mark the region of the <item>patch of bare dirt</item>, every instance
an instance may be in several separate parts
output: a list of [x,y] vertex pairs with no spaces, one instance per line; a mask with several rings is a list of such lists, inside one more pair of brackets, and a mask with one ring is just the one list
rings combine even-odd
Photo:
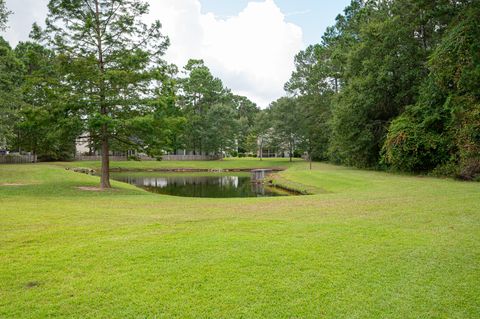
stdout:
[[27,289],[31,289],[36,288],[40,286],[40,282],[36,281],[30,281],[25,284],[25,288]]
[[32,281],[30,282],[29,282],[25,284],[25,288],[30,289],[38,287],[41,285],[40,282],[36,281]]
[[83,191],[98,192],[102,192],[103,190],[102,188],[98,187],[75,187],[78,189]]
[[31,185],[33,184],[19,183],[0,183],[0,186],[24,186]]

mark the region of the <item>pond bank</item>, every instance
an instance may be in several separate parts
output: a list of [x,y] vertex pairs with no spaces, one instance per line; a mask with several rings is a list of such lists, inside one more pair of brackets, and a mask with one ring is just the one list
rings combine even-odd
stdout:
[[[142,168],[110,167],[110,173],[143,173],[141,172],[149,173],[252,173],[258,170],[267,170],[268,174],[259,183],[268,187],[275,188],[291,195],[312,195],[316,193],[305,189],[305,185],[295,183],[295,185],[277,174],[288,169],[288,167],[246,168],[196,168],[176,167]],[[77,168],[65,168],[75,172],[88,174],[91,175],[99,175],[99,169],[79,167]]]
[[[240,168],[218,169],[214,169],[208,168],[210,169],[196,168],[147,168],[149,169],[135,168],[111,167],[110,172],[120,173],[123,172],[152,172],[169,173],[173,173],[177,172],[182,173],[197,173],[195,172],[221,173],[250,172],[257,169],[255,168]],[[275,168],[267,168],[274,172],[280,172],[285,170],[288,168]]]
[[224,172],[220,173],[214,172],[170,172],[166,173],[158,172],[122,172],[120,173],[112,173],[111,178],[117,181],[126,183],[137,186],[150,192],[165,195],[185,197],[224,198],[257,197],[292,196],[292,192],[286,192],[279,188],[271,187],[266,183],[256,183],[252,182],[252,174],[247,172]]

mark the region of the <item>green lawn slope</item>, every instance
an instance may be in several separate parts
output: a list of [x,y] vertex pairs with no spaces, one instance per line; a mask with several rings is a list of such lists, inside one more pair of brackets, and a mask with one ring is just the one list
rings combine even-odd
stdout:
[[357,318],[480,318],[480,184],[364,171],[316,163],[311,172],[305,162],[242,160],[216,162],[127,162],[113,164],[138,168],[193,166],[211,168],[288,167],[279,175],[280,182],[303,187],[316,195],[269,198],[217,199],[182,198],[152,194],[126,184],[113,182],[114,189],[106,192],[95,191],[99,178],[64,170],[66,166],[86,166],[85,163],[18,165],[0,165],[0,318]]

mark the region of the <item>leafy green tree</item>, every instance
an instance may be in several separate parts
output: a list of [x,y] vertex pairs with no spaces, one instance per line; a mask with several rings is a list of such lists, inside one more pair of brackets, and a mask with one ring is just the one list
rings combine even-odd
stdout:
[[257,113],[255,117],[255,122],[252,128],[252,131],[255,137],[255,144],[258,148],[258,153],[260,160],[263,160],[264,147],[269,144],[270,137],[270,133],[272,129],[271,120],[270,122],[268,111],[264,110]]
[[386,130],[391,120],[403,112],[404,106],[415,102],[418,94],[418,85],[422,80],[425,73],[422,67],[425,56],[418,41],[412,36],[413,27],[411,22],[399,15],[391,16],[390,12],[396,9],[395,4],[386,2],[378,3],[371,2],[362,11],[368,18],[363,21],[358,35],[362,40],[351,47],[348,58],[345,73],[347,79],[333,109],[333,131],[331,149],[334,158],[345,164],[363,167],[369,167],[376,166],[379,161],[380,151],[386,136]]
[[4,148],[11,144],[15,136],[14,125],[18,119],[18,112],[22,104],[20,88],[22,81],[23,65],[16,57],[14,52],[6,41],[0,37],[0,148]]
[[5,0],[0,0],[0,31],[6,30],[8,18],[11,13],[6,7],[6,5]]
[[205,123],[208,128],[206,132],[206,137],[204,146],[206,151],[211,153],[222,154],[223,152],[235,150],[236,145],[236,140],[238,132],[238,122],[236,119],[236,113],[234,107],[228,104],[216,104],[209,108],[205,117]]
[[303,145],[305,150],[308,154],[310,161],[314,160],[324,160],[328,159],[328,150],[331,134],[331,127],[330,123],[331,117],[331,113],[330,109],[331,105],[331,94],[324,94],[324,95],[297,97],[298,111],[300,115],[299,122],[299,135],[302,136]]
[[238,149],[239,153],[243,153],[247,152],[250,147],[248,139],[252,132],[253,127],[255,123],[255,118],[258,112],[260,111],[256,104],[248,99],[247,97],[230,94],[227,97],[227,103],[231,103],[233,105],[235,113],[235,117],[237,121],[237,131],[235,135],[237,139]]
[[197,114],[204,114],[207,108],[217,103],[222,101],[226,94],[226,91],[221,80],[213,76],[209,68],[205,65],[203,60],[189,60],[187,64],[184,68],[184,73],[186,77],[180,81],[180,84],[183,92],[182,101],[183,106],[190,111]]
[[[159,21],[149,26],[142,22],[142,17],[148,13],[149,6],[146,2],[134,0],[50,0],[48,5],[49,13],[46,22],[47,26],[44,40],[63,58],[65,75],[63,79],[70,89],[70,94],[65,96],[65,102],[73,109],[77,110],[86,121],[86,131],[90,132],[92,138],[101,145],[102,160],[101,181],[101,188],[110,188],[109,173],[109,160],[110,144],[111,140],[128,141],[130,137],[125,135],[128,131],[126,119],[151,114],[152,108],[150,102],[164,73],[165,63],[160,59],[168,45],[168,40],[160,33],[161,25]],[[40,34],[36,26],[36,35]]]
[[330,125],[331,115],[331,105],[332,95],[339,90],[339,81],[335,67],[332,65],[332,61],[328,48],[322,45],[316,45],[308,47],[305,51],[301,51],[295,58],[295,64],[296,68],[290,80],[285,86],[286,91],[294,96],[298,105],[299,118],[300,124],[298,128],[298,132],[303,138],[304,149],[308,152],[310,159],[326,159],[331,133]]
[[[480,92],[478,85],[480,78],[480,27],[478,23],[478,17],[480,13],[480,4],[473,2],[463,8],[449,27],[431,56],[429,64],[430,74],[423,86],[419,102],[409,107],[405,113],[390,124],[387,140],[384,146],[384,160],[394,168],[403,170],[418,171],[430,170],[436,167],[446,174],[456,174],[466,179],[478,178],[480,171]],[[442,167],[449,167],[451,171],[445,171]]]
[[190,60],[184,68],[184,78],[180,79],[180,85],[182,93],[179,101],[187,119],[187,123],[185,135],[186,143],[187,148],[201,154],[207,151],[207,142],[209,127],[206,118],[208,111],[212,106],[223,102],[227,93],[220,79],[214,77],[208,67],[204,64],[203,60]]
[[297,145],[300,143],[303,137],[301,134],[301,125],[302,127],[301,116],[299,110],[299,105],[295,99],[286,97],[283,97],[272,103],[268,110],[275,137],[279,139],[284,150],[285,150],[289,153],[290,161],[292,161]]
[[337,91],[339,86],[338,79],[333,78],[335,71],[332,70],[331,59],[328,48],[322,45],[318,44],[307,47],[307,49],[298,53],[295,58],[295,69],[290,79],[285,85],[285,90],[296,96],[314,96],[334,90]]
[[80,119],[76,114],[65,107],[62,98],[65,94],[64,87],[60,82],[61,78],[59,64],[54,52],[36,43],[27,42],[18,44],[14,52],[24,67],[23,79],[21,90],[22,105],[16,125],[17,135],[17,145],[36,154],[42,160],[66,160],[71,158],[75,151],[75,138],[82,133]]
[[129,149],[137,149],[144,152],[153,157],[159,157],[166,152],[172,152],[184,147],[184,141],[185,127],[187,121],[181,109],[177,106],[176,85],[172,75],[165,78],[162,86],[157,93],[157,97],[151,101],[154,109],[152,113],[144,116],[138,116],[128,120],[128,124],[126,125],[129,129],[128,135],[131,140]]
[[179,102],[187,120],[185,132],[186,147],[199,154],[211,152],[216,153],[228,150],[232,151],[238,147],[243,149],[246,139],[253,124],[255,113],[259,111],[255,104],[245,97],[234,95],[228,89],[224,87],[222,81],[214,76],[202,60],[190,60],[184,68],[184,78],[180,79],[181,94]]
[[244,146],[245,153],[238,155],[241,156],[255,156],[260,155],[260,157],[262,156],[259,151],[258,138],[255,132],[255,124],[251,129],[245,141]]

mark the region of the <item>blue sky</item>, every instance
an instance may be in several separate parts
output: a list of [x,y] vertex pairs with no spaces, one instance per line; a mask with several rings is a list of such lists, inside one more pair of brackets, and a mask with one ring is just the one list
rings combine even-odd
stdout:
[[[342,13],[344,8],[350,3],[350,0],[275,0],[275,2],[286,16],[287,21],[294,23],[301,27],[304,33],[304,40],[306,45],[319,43],[324,32],[327,27],[333,25],[338,14]],[[249,2],[262,2],[259,0],[255,1],[249,0],[201,0],[202,8],[203,13],[212,12],[220,17],[229,17],[237,14],[245,8]]]
[[[262,108],[285,94],[283,89],[295,68],[294,57],[301,50],[305,49],[307,45],[319,43],[326,28],[334,24],[336,16],[349,4],[351,0],[145,0],[151,5],[150,15],[146,22],[158,19],[162,22],[164,32],[171,39],[171,45],[165,57],[168,62],[173,63],[182,68],[190,58],[203,59],[214,75],[218,77],[235,93],[246,96],[258,104]],[[47,0],[6,0],[7,7],[14,12],[9,21],[10,28],[0,35],[4,37],[14,46],[20,41],[26,41],[33,22],[43,23],[47,14]]]

